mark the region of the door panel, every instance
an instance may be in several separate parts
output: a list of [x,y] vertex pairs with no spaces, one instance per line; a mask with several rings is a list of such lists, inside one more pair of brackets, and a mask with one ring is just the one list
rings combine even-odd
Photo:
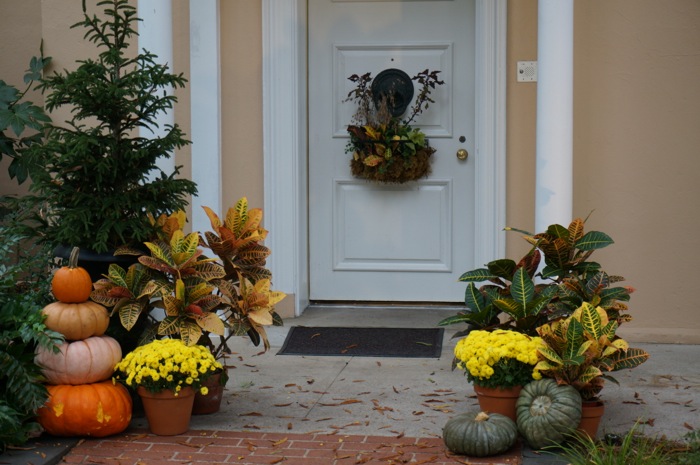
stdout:
[[[309,187],[310,297],[314,300],[439,301],[463,301],[464,285],[456,280],[463,271],[473,268],[474,244],[474,162],[457,160],[455,152],[462,147],[473,154],[474,127],[474,3],[468,0],[438,1],[370,2],[309,0]],[[435,101],[415,122],[427,135],[436,152],[433,156],[431,176],[421,180],[399,185],[377,184],[352,177],[345,147],[348,140],[346,129],[355,110],[352,104],[342,102],[354,85],[346,77],[371,72],[373,77],[386,68],[400,68],[411,76],[425,69],[439,70],[445,83],[430,94]]]

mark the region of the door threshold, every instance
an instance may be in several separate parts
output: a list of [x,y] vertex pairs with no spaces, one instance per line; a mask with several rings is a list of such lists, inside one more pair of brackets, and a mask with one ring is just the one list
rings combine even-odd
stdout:
[[466,309],[465,303],[455,302],[389,302],[367,301],[311,301],[306,309],[324,309],[331,310],[354,309],[384,309],[391,310],[406,309],[445,310],[457,311]]

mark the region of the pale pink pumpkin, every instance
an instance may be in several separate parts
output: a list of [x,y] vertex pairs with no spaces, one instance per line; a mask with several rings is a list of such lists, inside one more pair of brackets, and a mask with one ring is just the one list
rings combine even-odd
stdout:
[[122,356],[120,345],[114,338],[107,336],[94,336],[81,341],[67,342],[60,345],[60,352],[56,353],[43,348],[38,348],[35,358],[36,364],[41,367],[47,383],[54,385],[65,384],[76,385],[93,383],[109,379],[113,374],[115,365],[121,360]]

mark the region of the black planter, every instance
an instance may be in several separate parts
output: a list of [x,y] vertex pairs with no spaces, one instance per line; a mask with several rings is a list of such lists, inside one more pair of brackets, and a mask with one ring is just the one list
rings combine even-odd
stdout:
[[[93,282],[103,278],[108,272],[108,268],[110,264],[115,263],[125,269],[132,264],[137,262],[137,256],[125,255],[114,256],[113,251],[102,253],[97,253],[88,249],[81,248],[78,257],[78,265],[88,271]],[[59,246],[54,249],[54,255],[64,260],[64,264],[66,264],[73,247],[63,246]]]

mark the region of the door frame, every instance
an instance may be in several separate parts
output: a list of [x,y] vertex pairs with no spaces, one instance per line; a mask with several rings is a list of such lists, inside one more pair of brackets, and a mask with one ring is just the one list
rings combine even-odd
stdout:
[[[263,138],[265,226],[270,232],[265,243],[272,251],[267,264],[274,275],[274,288],[294,296],[294,312],[298,317],[309,304],[307,163],[308,159],[307,128],[307,13],[307,0],[262,0],[263,69]],[[475,153],[471,158],[475,164],[475,218],[479,219],[475,225],[475,264],[482,264],[505,254],[505,239],[503,230],[505,226],[506,138],[506,64],[507,0],[476,0],[476,59],[475,82],[476,104]]]

